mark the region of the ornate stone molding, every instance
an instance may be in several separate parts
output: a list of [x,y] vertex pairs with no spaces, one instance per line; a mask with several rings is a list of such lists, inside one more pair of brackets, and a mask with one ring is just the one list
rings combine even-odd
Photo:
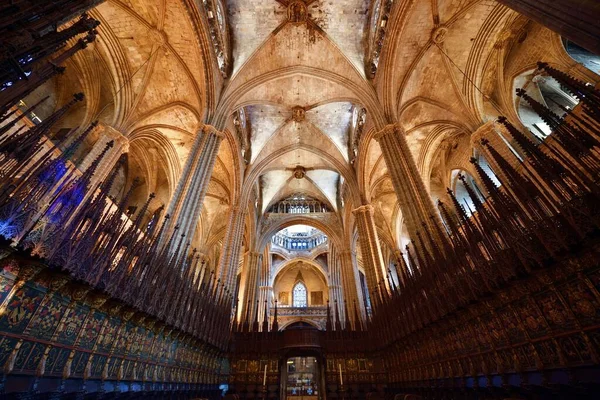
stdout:
[[441,25],[432,30],[431,39],[435,44],[439,44],[443,43],[447,35],[448,31],[449,31],[447,26]]
[[292,109],[292,117],[293,121],[297,122],[301,122],[305,120],[306,115],[306,111],[304,107],[298,106],[294,106]]
[[224,5],[222,0],[195,0],[200,2],[205,10],[212,42],[219,69],[224,78],[228,78],[232,68],[233,63],[232,61],[228,22]]
[[206,134],[211,134],[221,139],[223,139],[227,136],[222,132],[218,131],[214,126],[206,124],[202,126],[201,131]]
[[288,3],[287,13],[288,21],[294,23],[303,23],[307,21],[308,17],[308,12],[307,7],[304,1],[300,0],[295,0]]
[[301,166],[297,166],[294,170],[294,172],[293,174],[295,179],[303,179],[306,175],[306,170],[305,168]]
[[363,205],[353,210],[352,212],[356,215],[356,214],[369,213],[372,215],[374,214],[374,208],[372,205],[368,204],[369,205]]
[[379,0],[373,2],[373,7],[371,11],[369,34],[368,54],[367,61],[366,72],[369,78],[373,79],[375,77],[379,64],[380,55],[385,41],[387,24],[391,11],[393,3],[393,0]]
[[[312,317],[314,316],[319,317],[323,317],[327,315],[327,307],[322,306],[306,307],[283,307],[279,306],[277,310],[278,316],[289,316],[308,317]],[[274,309],[273,308],[270,312],[272,316],[274,313]]]

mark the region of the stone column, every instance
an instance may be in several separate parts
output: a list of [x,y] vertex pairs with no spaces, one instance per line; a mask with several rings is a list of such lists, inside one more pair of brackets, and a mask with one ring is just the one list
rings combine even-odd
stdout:
[[[273,289],[270,285],[271,261],[270,248],[270,244],[267,244],[262,256],[262,262],[259,274],[259,281],[258,285],[259,293],[259,297],[258,295],[260,309],[259,310],[259,321],[262,325],[266,317],[267,321],[270,317],[270,313],[272,294]],[[265,300],[266,302],[266,309],[265,306]]]
[[185,234],[188,239],[193,238],[213,169],[223,136],[212,126],[204,125],[198,133],[186,162],[183,172],[169,206],[167,212],[171,217],[168,230],[162,240],[166,242],[176,226],[179,226],[179,234]]
[[596,54],[600,54],[600,25],[599,21],[600,9],[600,2],[597,0],[498,0],[498,2],[522,14],[528,18],[542,25],[592,52]]
[[386,284],[386,272],[374,219],[374,208],[370,205],[364,205],[352,211],[355,216],[359,235],[358,239],[361,251],[362,259],[366,277],[367,285],[373,308],[375,308],[382,300],[380,289],[383,290]]
[[374,137],[379,143],[389,172],[391,176],[394,189],[411,239],[415,240],[417,231],[423,228],[423,222],[427,225],[435,237],[442,233],[441,222],[423,182],[407,143],[404,132],[396,125],[388,125]]
[[356,329],[357,320],[355,322],[354,305],[357,307],[363,326],[366,319],[366,311],[364,305],[364,301],[360,281],[360,277],[357,265],[353,261],[352,254],[350,250],[345,250],[338,253],[338,261],[340,265],[341,274],[344,297],[350,310],[350,320]]
[[[262,254],[250,251],[245,254],[242,275],[241,286],[240,290],[243,290],[243,294],[240,298],[240,305],[242,308],[242,318],[247,318],[250,325],[254,322],[258,297],[258,283],[260,270],[260,266],[262,262]],[[259,303],[259,311],[264,305]]]
[[[341,283],[342,283],[341,274],[341,263],[337,253],[337,250],[334,245],[330,242],[330,250],[328,254],[329,285],[329,299],[330,305],[338,304],[340,307],[339,311],[340,319],[344,321],[348,318],[352,321],[352,314],[348,316],[346,314],[345,316],[344,299]],[[352,308],[352,304],[348,304],[348,308]]]
[[240,252],[242,245],[245,223],[245,218],[246,214],[238,205],[231,208],[229,215],[228,227],[221,256],[219,263],[219,267],[217,276],[226,286],[233,293],[236,275],[240,257]]

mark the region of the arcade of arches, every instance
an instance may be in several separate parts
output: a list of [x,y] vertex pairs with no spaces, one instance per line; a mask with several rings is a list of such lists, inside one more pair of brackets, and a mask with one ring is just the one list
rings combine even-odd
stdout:
[[263,399],[470,398],[494,399],[593,398],[600,381],[600,2],[579,0],[83,0],[15,0],[0,6],[0,397],[29,399],[122,397]]

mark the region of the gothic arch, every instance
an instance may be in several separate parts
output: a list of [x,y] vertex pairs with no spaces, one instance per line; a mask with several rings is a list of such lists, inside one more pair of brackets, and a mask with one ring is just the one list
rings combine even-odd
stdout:
[[324,270],[323,266],[320,265],[313,260],[303,257],[295,257],[279,265],[274,270],[270,271],[269,284],[272,287],[278,276],[283,273],[288,269],[292,267],[296,264],[301,262],[302,263],[308,264],[315,268],[323,282],[325,283],[325,286],[329,286],[329,280],[327,271]]
[[[245,178],[246,183],[255,183],[259,177],[269,170],[268,167],[271,163],[289,152],[299,149],[305,150],[318,156],[332,166],[330,170],[336,172],[343,176],[349,186],[354,197],[358,199],[359,193],[358,188],[353,171],[343,162],[337,159],[317,146],[309,146],[308,144],[300,145],[294,145],[293,144],[281,148],[269,154],[262,160],[258,164],[254,165]],[[245,184],[241,199],[242,204],[247,202],[253,189],[252,184]]]
[[313,327],[317,329],[322,329],[315,321],[308,319],[300,317],[296,317],[298,318],[293,318],[281,324],[279,328],[280,331],[287,329],[290,326],[299,322],[302,322],[312,326]]
[[172,194],[181,174],[181,165],[176,150],[171,142],[166,138],[159,131],[155,129],[145,127],[137,131],[132,132],[129,137],[129,142],[131,146],[138,141],[148,141],[156,145],[156,147],[163,155],[167,163],[164,167],[167,173],[167,176],[169,180],[170,192]]
[[311,226],[320,230],[327,235],[328,239],[341,248],[342,241],[339,235],[341,231],[341,227],[336,227],[332,224],[339,224],[336,217],[327,218],[327,219],[308,214],[286,214],[275,218],[267,219],[263,219],[260,232],[256,239],[258,252],[262,252],[272,236],[279,231],[293,225],[301,224]]
[[256,100],[248,99],[243,99],[253,90],[266,83],[279,81],[287,78],[299,76],[304,76],[316,78],[333,83],[341,89],[346,91],[351,96],[334,96],[334,99],[344,99],[353,103],[364,104],[376,125],[382,127],[385,125],[385,120],[380,112],[380,107],[375,92],[365,84],[360,85],[347,78],[341,76],[326,70],[303,66],[293,66],[275,70],[253,78],[232,89],[233,85],[228,86],[222,96],[218,109],[219,110],[213,119],[213,123],[216,127],[220,127],[224,125],[228,116],[236,109],[242,105],[252,103],[256,104]]

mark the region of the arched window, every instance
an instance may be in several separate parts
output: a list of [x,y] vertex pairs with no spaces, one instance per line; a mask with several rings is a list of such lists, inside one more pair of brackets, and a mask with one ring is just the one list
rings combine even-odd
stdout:
[[453,170],[451,175],[452,183],[452,187],[454,191],[455,196],[458,201],[464,208],[467,214],[467,215],[471,215],[474,210],[475,212],[475,207],[473,202],[467,191],[467,190],[463,182],[459,179],[459,175],[464,176],[467,183],[473,190],[479,199],[480,201],[484,202],[485,200],[477,184],[472,176],[468,172],[461,170]]
[[292,296],[293,296],[292,303],[294,307],[307,307],[307,291],[306,286],[301,282],[297,282],[293,289]]
[[476,150],[474,152],[474,158],[477,159],[479,164],[482,168],[485,173],[490,177],[493,182],[497,187],[501,186],[501,182],[499,180],[497,176],[491,167],[485,156]]
[[371,302],[370,295],[369,293],[365,275],[362,271],[359,271],[360,284],[362,291],[363,297],[365,300],[366,305],[369,310],[371,309]]
[[[566,111],[573,108],[578,104],[578,100],[565,91],[558,81],[548,76],[528,72],[523,74],[516,78],[514,84],[515,88],[524,88],[530,96],[537,101],[548,107],[551,111],[560,116],[564,115]],[[543,140],[551,133],[551,129],[524,99],[517,98],[517,108],[519,116],[522,122],[538,139]]]
[[600,74],[600,55],[594,54],[572,42],[567,39],[563,38],[563,44],[567,53],[569,54],[569,56],[596,74]]

